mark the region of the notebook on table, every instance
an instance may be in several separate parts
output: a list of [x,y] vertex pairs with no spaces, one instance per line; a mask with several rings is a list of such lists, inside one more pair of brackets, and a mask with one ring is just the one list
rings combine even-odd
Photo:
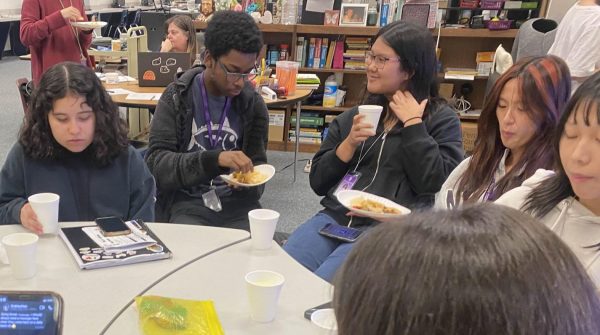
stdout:
[[130,234],[117,236],[107,237],[103,235],[98,226],[94,224],[87,226],[60,228],[59,235],[73,255],[78,265],[81,269],[93,269],[137,263],[168,258],[172,257],[172,253],[166,246],[147,226],[142,220],[132,220],[125,223],[132,230]]
[[190,53],[166,52],[138,52],[138,82],[140,87],[165,87],[175,80],[175,75],[179,72],[184,71],[190,68]]

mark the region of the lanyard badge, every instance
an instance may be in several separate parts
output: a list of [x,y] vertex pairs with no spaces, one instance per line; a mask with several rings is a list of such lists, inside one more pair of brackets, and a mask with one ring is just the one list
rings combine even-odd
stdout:
[[204,81],[204,71],[200,76],[200,92],[202,97],[204,116],[205,122],[207,129],[209,137],[210,149],[215,149],[218,144],[219,139],[221,135],[223,127],[225,122],[226,116],[230,109],[231,105],[231,97],[226,97],[225,105],[219,122],[219,126],[216,135],[216,139],[213,135],[212,122],[209,110],[208,101],[208,93],[207,93]]
[[207,192],[202,194],[202,198],[205,206],[213,211],[218,212],[222,211],[222,205],[220,200],[216,192],[216,187],[212,185],[212,179],[210,185],[210,190]]

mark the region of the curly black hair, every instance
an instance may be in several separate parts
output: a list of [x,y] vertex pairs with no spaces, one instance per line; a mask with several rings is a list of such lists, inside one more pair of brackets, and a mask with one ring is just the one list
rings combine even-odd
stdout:
[[259,53],[263,45],[262,34],[251,16],[243,12],[227,11],[219,11],[214,14],[209,22],[205,31],[205,45],[207,50],[214,59],[217,59],[221,56],[225,55],[232,49],[246,54]]
[[23,147],[26,154],[35,159],[43,159],[58,160],[68,151],[54,139],[48,120],[48,114],[52,111],[54,102],[67,96],[73,94],[85,97],[87,103],[92,109],[95,115],[95,132],[92,144],[85,150],[94,164],[101,167],[107,165],[128,148],[127,124],[120,118],[118,108],[106,91],[95,73],[89,68],[73,62],[63,62],[53,66],[45,72],[33,93],[29,112],[25,114],[25,119],[19,134],[19,142]]

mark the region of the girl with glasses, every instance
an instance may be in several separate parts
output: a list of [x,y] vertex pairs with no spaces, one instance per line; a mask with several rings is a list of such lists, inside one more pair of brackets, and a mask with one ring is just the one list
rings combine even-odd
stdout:
[[339,203],[335,195],[342,188],[360,190],[381,196],[413,209],[425,208],[433,204],[434,196],[450,173],[463,158],[460,123],[455,111],[439,97],[436,82],[436,60],[432,35],[427,29],[407,22],[398,21],[382,28],[375,37],[367,59],[367,89],[369,93],[366,103],[383,106],[383,113],[376,128],[371,127],[358,112],[357,107],[341,114],[330,124],[329,131],[318,153],[314,156],[310,173],[310,185],[317,194],[324,197],[321,203],[325,208],[298,228],[290,237],[284,248],[292,257],[324,279],[330,280],[354,244],[321,235],[319,231],[327,224],[343,226],[367,231],[377,223],[373,219],[347,216],[348,210]]

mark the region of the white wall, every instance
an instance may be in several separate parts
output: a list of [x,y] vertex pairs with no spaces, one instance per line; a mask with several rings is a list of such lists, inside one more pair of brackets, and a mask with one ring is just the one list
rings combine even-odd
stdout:
[[560,21],[566,12],[577,0],[550,0],[549,5],[549,9],[546,16],[548,19],[552,19],[560,23]]

